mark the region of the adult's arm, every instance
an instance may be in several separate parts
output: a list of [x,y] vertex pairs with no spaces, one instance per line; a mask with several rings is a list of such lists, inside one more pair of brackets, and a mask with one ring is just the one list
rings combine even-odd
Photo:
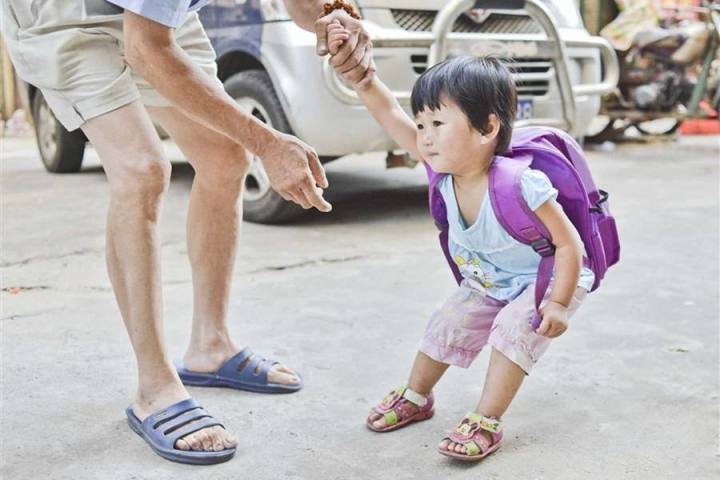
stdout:
[[324,171],[315,151],[299,139],[272,129],[241,109],[219,84],[208,76],[175,42],[173,29],[125,9],[124,24],[125,56],[129,65],[159,92],[190,118],[228,137],[262,159],[272,186],[283,198],[294,201],[305,208],[315,207],[322,211],[328,211],[332,208],[322,197],[322,191],[316,187],[328,187]]

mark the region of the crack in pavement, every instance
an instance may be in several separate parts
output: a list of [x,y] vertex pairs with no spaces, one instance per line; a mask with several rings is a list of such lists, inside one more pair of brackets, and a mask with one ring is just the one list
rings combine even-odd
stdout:
[[9,293],[13,295],[17,294],[23,291],[46,290],[50,290],[52,288],[47,285],[37,285],[35,286],[21,286],[5,287],[1,289],[1,291]]
[[[41,255],[30,257],[20,260],[0,263],[0,268],[19,266],[26,265],[32,262],[47,260],[55,260],[75,256],[80,256],[90,254],[105,254],[105,249],[104,247],[100,249],[92,248],[85,248],[58,255]],[[183,243],[185,242],[181,240],[173,240],[161,244],[161,248],[163,248]]]
[[103,253],[104,249],[100,250],[98,249],[84,248],[79,250],[78,250],[55,256],[56,255],[42,255],[26,258],[22,260],[0,263],[0,268],[26,265],[32,262],[47,260],[51,260],[60,259],[73,256],[78,256],[95,253]]
[[12,315],[5,317],[0,318],[0,321],[17,320],[15,319],[24,318],[30,318],[39,316],[48,312],[38,312],[40,313],[24,314],[18,314]]
[[343,263],[366,258],[370,255],[357,255],[357,256],[334,258],[323,258],[304,261],[292,264],[266,267],[246,272],[248,274],[252,274],[273,271],[281,271],[300,268],[308,266],[326,264]]

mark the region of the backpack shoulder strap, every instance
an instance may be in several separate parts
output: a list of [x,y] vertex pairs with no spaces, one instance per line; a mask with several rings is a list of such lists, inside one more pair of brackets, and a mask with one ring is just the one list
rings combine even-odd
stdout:
[[491,166],[489,178],[489,192],[492,208],[501,226],[515,239],[521,243],[532,247],[542,258],[539,266],[535,288],[535,301],[536,311],[532,322],[533,330],[540,325],[539,306],[547,291],[552,275],[555,251],[549,231],[528,206],[522,194],[521,179],[523,173],[530,165],[533,158],[529,151],[513,157],[497,157]]
[[430,212],[435,224],[439,231],[439,240],[443,253],[457,283],[460,284],[462,280],[462,276],[458,267],[452,258],[449,249],[449,226],[447,220],[447,208],[443,199],[437,187],[438,183],[443,176],[436,172],[425,162],[423,162],[428,177],[429,187],[429,201]]

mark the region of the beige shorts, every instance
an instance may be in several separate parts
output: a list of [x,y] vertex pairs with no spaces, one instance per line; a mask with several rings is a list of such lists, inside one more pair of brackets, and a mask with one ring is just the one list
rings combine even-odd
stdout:
[[[30,2],[26,0],[2,0],[2,30],[10,56],[20,78],[39,88],[58,119],[69,130],[77,129],[89,119],[102,115],[139,99],[147,106],[171,106],[170,102],[159,94],[151,85],[133,71],[125,62],[123,50],[123,11],[104,0],[86,0],[82,1],[48,0],[40,2]],[[196,13],[192,12],[175,31],[176,42],[202,70],[216,79],[217,70],[214,52]]]

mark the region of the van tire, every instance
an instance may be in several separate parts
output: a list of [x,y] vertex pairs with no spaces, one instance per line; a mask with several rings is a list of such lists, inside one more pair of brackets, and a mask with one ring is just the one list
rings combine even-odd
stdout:
[[33,96],[32,107],[32,114],[35,131],[36,140],[41,159],[46,170],[53,173],[77,173],[81,168],[87,139],[80,129],[70,132],[59,122],[49,107],[39,88]]

